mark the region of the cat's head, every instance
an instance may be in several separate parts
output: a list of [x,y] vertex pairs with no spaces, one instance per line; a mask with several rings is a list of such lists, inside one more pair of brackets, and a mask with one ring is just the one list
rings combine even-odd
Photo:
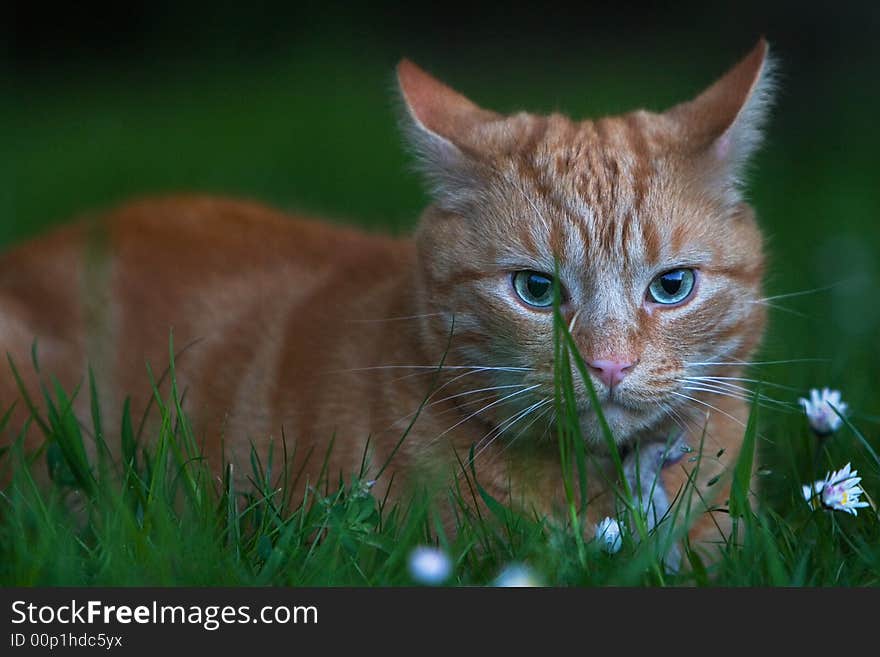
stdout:
[[[425,320],[436,344],[446,345],[452,314],[456,320],[450,355],[460,364],[506,368],[491,371],[500,396],[513,395],[509,406],[485,411],[495,418],[506,417],[552,395],[554,355],[551,282],[556,266],[563,294],[561,311],[585,361],[613,432],[622,441],[657,424],[673,409],[687,404],[685,376],[699,376],[712,370],[707,364],[747,360],[759,342],[764,323],[764,307],[760,302],[763,267],[762,238],[752,211],[742,198],[742,172],[759,142],[772,85],[766,43],[762,40],[739,64],[694,99],[662,113],[640,112],[579,122],[560,115],[498,114],[481,108],[409,62],[401,62],[397,73],[408,116],[408,132],[434,197],[417,234],[422,292],[436,314]],[[596,422],[583,386],[578,386],[584,429],[597,437]]]

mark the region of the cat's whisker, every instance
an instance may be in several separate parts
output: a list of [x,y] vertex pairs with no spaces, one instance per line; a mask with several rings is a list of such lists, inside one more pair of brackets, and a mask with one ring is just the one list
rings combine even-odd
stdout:
[[719,389],[727,389],[747,394],[752,394],[752,391],[745,387],[730,383],[720,381],[708,380],[696,380],[689,377],[683,377],[685,378],[675,379],[677,382],[686,384],[697,385]]
[[485,396],[482,396],[476,399],[460,402],[450,406],[448,409],[435,411],[437,413],[449,413],[485,402],[498,398],[496,394],[490,394]]
[[797,393],[802,392],[794,387],[759,379],[755,379],[744,377],[712,376],[686,376],[685,379],[689,380],[700,381],[704,380],[713,381],[735,381],[755,384],[757,385],[777,388]]
[[754,392],[746,388],[732,384],[720,382],[692,381],[688,379],[676,379],[677,382],[689,386],[693,386],[731,394],[743,399],[750,399],[754,396]]
[[[437,411],[433,412],[438,415],[446,413],[450,413],[487,401],[497,399],[497,394],[490,394],[474,400],[470,400],[458,403],[452,406],[448,409]],[[389,430],[402,423],[412,419],[419,411],[415,410],[396,420],[386,427],[382,432]],[[425,408],[433,406],[447,400],[439,400],[425,405]],[[475,393],[481,391],[471,391]],[[511,402],[507,401],[505,404]]]
[[747,426],[740,420],[732,415],[713,405],[691,396],[671,390],[670,393],[682,398],[702,405],[729,418],[744,428]]
[[750,398],[743,394],[736,391],[727,390],[719,388],[714,388],[703,386],[685,385],[681,389],[696,391],[707,392],[729,397],[735,399],[743,401],[750,401]]
[[786,312],[799,317],[808,319],[812,318],[808,314],[783,306],[766,301],[760,300],[755,300],[749,303],[759,304],[772,309]]
[[508,384],[510,385],[505,385],[486,387],[454,394],[432,402],[427,406],[432,406],[451,400],[477,393],[515,388],[524,388],[528,386],[528,384]]
[[[702,411],[699,409],[691,409],[686,407],[676,408],[671,404],[663,402],[673,416],[679,418],[684,425],[683,430],[687,431],[688,429],[692,430],[694,435],[698,435],[705,434],[708,439],[714,439],[714,434],[708,430],[707,421],[708,415],[708,411]],[[700,418],[695,418],[692,414]]]
[[[693,380],[689,378],[683,379],[675,379],[680,383],[705,387],[720,390],[734,392],[741,395],[747,400],[752,399],[756,393],[748,388],[724,381]],[[759,392],[758,399],[789,406],[794,406],[789,402],[779,400]]]
[[[491,368],[481,367],[481,368],[465,372],[456,376],[439,386],[431,392],[428,398],[430,400],[442,390],[463,378],[491,370]],[[407,377],[400,377],[403,378],[407,378],[415,375],[407,375]]]
[[491,429],[475,444],[475,449],[479,448],[483,445],[484,441],[494,433],[499,435],[523,417],[539,407],[550,402],[549,398],[544,398],[516,412],[511,416]]
[[389,370],[394,369],[414,370],[418,371],[392,379],[391,382],[396,382],[415,377],[447,370],[453,371],[466,370],[465,372],[444,383],[432,392],[432,395],[458,380],[466,376],[483,372],[526,372],[533,371],[533,368],[524,367],[486,366],[449,366],[445,365],[441,367],[437,365],[430,366],[412,365],[389,365],[385,366],[377,366],[326,371],[325,374],[334,374]]
[[[704,434],[710,441],[715,436],[708,429],[707,423],[709,415],[709,411],[704,411],[694,408],[683,407],[677,408],[667,402],[662,402],[663,406],[668,410],[670,417],[680,419],[685,426],[679,425],[686,433],[690,428],[695,436]],[[689,414],[699,415],[700,421],[698,421]]]
[[557,414],[555,406],[551,406],[551,414],[548,420],[544,431],[541,435],[539,442],[543,442],[547,437],[549,433],[551,428],[557,420]]
[[521,195],[524,201],[529,204],[539,218],[547,224],[549,225],[546,218],[537,206],[532,198],[526,193],[521,180],[517,180],[506,173],[501,171],[496,167],[490,165],[493,171],[513,186]]
[[[677,382],[704,387],[718,394],[722,392],[736,392],[743,401],[750,402],[754,399],[755,395],[754,391],[742,386],[728,382],[732,380],[754,383],[758,385],[765,385],[796,392],[796,389],[779,384],[774,384],[757,380],[740,377],[686,377],[682,379],[677,379]],[[763,393],[758,393],[758,403],[762,406],[792,412],[799,411],[800,406],[792,402],[777,399]]]
[[[545,398],[518,412],[504,422],[495,427],[482,437],[475,446],[473,455],[466,465],[469,466],[502,435],[514,425],[529,415],[552,402],[552,398]],[[527,430],[540,416],[540,415],[522,430]],[[521,435],[522,431],[517,436]]]
[[673,417],[667,408],[663,404],[662,402],[654,400],[656,404],[663,414],[673,421],[679,428],[683,429],[683,427],[677,418]]
[[[478,373],[489,371],[484,367],[470,370],[462,374],[457,375],[442,385],[437,387],[431,394],[432,396],[444,388],[467,376],[471,376]],[[421,370],[411,374],[407,374],[391,379],[391,383],[395,383],[420,376],[424,376],[432,373],[428,370]]]
[[680,417],[673,413],[674,409],[672,409],[669,405],[664,403],[660,401],[655,401],[657,405],[665,415],[671,419],[683,432],[687,431],[686,427],[682,423]]
[[[497,456],[499,457],[535,424],[554,410],[552,404],[539,413],[512,438],[502,448]],[[486,450],[500,435],[494,438],[468,461],[467,466],[475,462],[482,452]],[[549,429],[550,424],[549,422],[545,432]],[[539,409],[533,409],[536,411]]]
[[802,296],[831,290],[848,282],[849,281],[843,280],[832,284],[812,289],[770,296],[755,300],[758,302],[769,301],[787,298]]
[[[471,400],[457,404],[446,409],[434,411],[434,414],[438,416],[443,415],[452,414],[458,411],[463,411],[469,407],[473,407],[491,400],[497,398],[497,395],[489,395],[473,400]],[[498,405],[498,408],[500,408],[516,402],[516,399],[509,399]],[[400,420],[394,424],[399,424],[405,420],[411,419],[411,417],[416,414],[414,413]]]
[[[536,423],[541,419],[554,411],[552,404],[546,408],[539,414],[528,424],[524,427],[512,438],[504,449],[505,450],[514,442]],[[552,403],[552,398],[547,401]]]
[[541,384],[534,384],[524,389],[516,391],[489,404],[462,419],[441,433],[433,439],[432,443],[437,441],[462,424],[476,416],[504,401],[531,391],[541,386]]
[[[752,398],[743,394],[720,389],[692,386],[684,386],[683,389],[698,392],[705,392],[735,399],[746,402],[752,401]],[[771,408],[777,410],[786,410],[793,411],[796,409],[796,405],[768,398],[759,398],[758,405],[767,408]]]
[[[448,381],[439,386],[431,392],[428,398],[429,400],[431,399],[442,390],[450,386],[456,382],[466,377],[492,370],[494,368],[488,367],[481,367],[467,371],[454,377]],[[421,376],[432,373],[431,372],[425,370],[392,379],[391,382],[394,383],[415,377]]]
[[818,362],[830,362],[830,358],[804,358],[802,359],[774,360],[770,361],[746,361],[724,362],[693,362],[685,364],[688,366],[704,366],[708,367],[721,366],[733,366],[738,367],[759,366]]
[[[399,316],[386,318],[364,319],[347,319],[342,321],[349,323],[377,323],[388,322],[405,321],[452,314],[447,312],[436,312],[434,313],[429,313],[413,315]],[[457,315],[466,313],[454,313]]]
[[382,365],[380,366],[375,366],[334,370],[327,371],[328,374],[337,373],[348,373],[366,371],[397,369],[411,369],[440,371],[449,370],[472,370],[489,371],[522,372],[533,371],[534,368],[526,367],[484,366],[464,366],[442,365]]
[[[798,409],[792,406],[784,406],[780,404],[774,404],[763,401],[756,402],[756,407],[772,411],[789,414],[793,414],[798,413]],[[753,400],[745,399],[720,392],[696,388],[683,388],[694,392],[702,392],[708,394],[713,394],[740,400],[744,402],[750,402]]]
[[[431,394],[432,396],[441,390],[447,387],[457,381],[465,377],[495,369],[486,365],[485,367],[476,367],[456,376],[448,381],[437,387]],[[391,379],[390,383],[395,383],[411,378],[424,376],[428,374],[436,373],[439,370],[436,367],[432,369],[422,369],[414,373],[406,374],[402,376]],[[443,368],[447,370],[452,368]]]

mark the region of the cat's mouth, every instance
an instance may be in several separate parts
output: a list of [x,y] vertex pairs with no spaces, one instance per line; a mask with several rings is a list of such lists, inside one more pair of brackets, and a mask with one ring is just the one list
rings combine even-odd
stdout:
[[[618,422],[623,420],[632,419],[643,414],[645,409],[639,406],[636,406],[618,397],[606,397],[599,400],[599,407],[602,414],[609,423],[613,420]],[[596,410],[588,398],[578,409],[578,414],[582,419],[597,418]]]
[[[640,413],[644,412],[648,405],[641,401],[632,399],[628,396],[618,391],[612,391],[602,394],[598,394],[599,405],[603,413],[613,412],[614,413]],[[580,412],[595,413],[593,406],[588,398]]]
[[[616,441],[624,442],[631,436],[656,420],[656,415],[653,411],[654,406],[618,395],[606,396],[599,399],[599,406],[602,414]],[[578,412],[585,434],[599,436],[601,431],[597,413],[588,398],[578,407]]]
[[[635,414],[640,414],[644,409],[635,407],[618,398],[609,398],[600,401],[600,407],[606,418],[613,417],[630,417]],[[590,411],[594,412],[591,406]]]

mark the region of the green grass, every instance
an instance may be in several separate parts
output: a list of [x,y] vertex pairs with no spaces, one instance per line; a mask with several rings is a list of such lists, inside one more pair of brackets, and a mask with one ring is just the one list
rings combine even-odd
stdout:
[[[747,504],[740,471],[732,501],[743,535],[712,567],[686,555],[687,572],[666,574],[661,562],[666,540],[661,535],[639,544],[627,539],[621,552],[609,557],[577,530],[583,510],[575,502],[585,455],[575,422],[559,423],[560,469],[571,502],[564,518],[535,519],[490,502],[487,516],[460,513],[458,532],[446,536],[426,495],[396,507],[375,498],[358,473],[331,473],[310,485],[304,504],[294,504],[307,485],[285,470],[285,446],[277,442],[270,457],[249,463],[250,486],[237,491],[227,470],[219,480],[206,471],[175,394],[157,400],[154,410],[163,420],[160,435],[138,438],[131,422],[104,427],[97,404],[88,431],[72,420],[69,397],[91,394],[88,374],[78,392],[48,387],[34,423],[42,423],[47,440],[44,456],[54,468],[55,484],[49,492],[35,487],[14,448],[0,458],[16,475],[0,501],[0,584],[336,584],[410,584],[405,559],[416,544],[440,544],[455,560],[453,584],[486,584],[509,562],[527,563],[549,584],[877,585],[880,568],[880,523],[868,509],[855,516],[810,510],[801,497],[800,485],[851,460],[871,497],[880,500],[880,401],[874,387],[880,352],[880,307],[874,302],[880,282],[880,202],[875,163],[880,141],[873,126],[879,98],[868,72],[861,84],[856,69],[849,80],[786,81],[765,148],[756,164],[751,196],[769,240],[768,296],[820,289],[777,301],[759,360],[789,362],[753,368],[762,393],[790,404],[811,387],[828,385],[841,389],[851,409],[848,425],[820,447],[799,411],[762,404],[746,442],[753,441],[760,505]],[[119,78],[113,71],[31,80],[9,80],[7,101],[0,105],[5,144],[0,153],[0,243],[13,243],[81,212],[100,209],[134,195],[193,189],[247,196],[380,230],[407,231],[426,202],[398,138],[390,91],[392,58],[375,53],[331,59],[323,55],[212,70],[203,65],[138,70]],[[659,109],[694,92],[728,62],[677,62],[682,75],[654,77],[645,61],[568,62],[550,74],[511,62],[490,79],[453,62],[439,72],[486,105],[499,108],[563,109],[581,116],[646,104]],[[559,380],[557,405],[564,411],[570,382]],[[808,93],[810,85],[825,85],[822,103]],[[558,359],[577,359],[560,338]],[[449,501],[481,492],[467,489],[448,492]],[[106,442],[118,460],[108,458],[99,441]]]
[[[788,492],[788,504],[752,506],[749,497],[760,404],[754,404],[732,480],[729,508],[735,526],[716,563],[705,564],[705,553],[687,543],[694,489],[686,486],[658,528],[648,532],[645,514],[616,459],[616,475],[607,482],[616,495],[625,530],[621,552],[609,556],[585,530],[587,451],[575,409],[572,364],[597,403],[584,365],[557,311],[556,360],[560,477],[568,502],[564,517],[530,517],[505,506],[479,486],[473,464],[468,478],[448,491],[416,491],[396,505],[374,496],[366,478],[367,457],[358,473],[323,472],[317,481],[305,482],[288,466],[293,456],[286,441],[272,443],[267,455],[252,449],[246,486],[239,490],[232,464],[226,464],[218,478],[206,465],[184,411],[176,381],[171,344],[168,393],[164,398],[154,382],[154,411],[161,420],[157,436],[138,436],[126,404],[119,429],[104,426],[93,377],[70,394],[52,381],[43,384],[41,399],[29,398],[22,386],[23,403],[33,411],[31,421],[46,439],[36,454],[24,453],[21,437],[0,457],[4,475],[13,480],[0,497],[0,583],[4,585],[413,585],[407,566],[409,553],[420,544],[440,545],[455,565],[447,584],[490,585],[507,564],[527,564],[539,581],[554,585],[877,585],[880,571],[880,519],[868,508],[858,517],[809,509],[797,488]],[[832,441],[847,446],[867,481],[878,481],[880,460],[853,422],[847,422],[847,430]],[[784,481],[811,481],[812,468],[798,468],[800,443],[792,441],[787,459],[770,474]],[[91,395],[91,426],[82,426],[72,411],[75,395]],[[676,542],[684,542],[684,568],[673,573],[663,563]],[[456,529],[447,535],[439,519],[440,504],[453,505]],[[35,482],[31,471],[46,462],[53,484],[47,489]],[[825,461],[826,446],[808,444],[805,451]],[[483,512],[476,511],[467,498],[482,498]],[[613,446],[613,437],[602,419],[604,439]],[[12,374],[20,381],[17,367],[10,361]],[[702,449],[693,452],[697,468]]]

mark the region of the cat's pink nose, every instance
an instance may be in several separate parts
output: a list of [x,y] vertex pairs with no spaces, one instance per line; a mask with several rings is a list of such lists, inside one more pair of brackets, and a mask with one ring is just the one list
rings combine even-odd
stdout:
[[614,388],[632,369],[638,361],[637,359],[619,358],[613,358],[609,359],[599,359],[587,361],[588,366],[592,369],[594,374],[610,389]]

